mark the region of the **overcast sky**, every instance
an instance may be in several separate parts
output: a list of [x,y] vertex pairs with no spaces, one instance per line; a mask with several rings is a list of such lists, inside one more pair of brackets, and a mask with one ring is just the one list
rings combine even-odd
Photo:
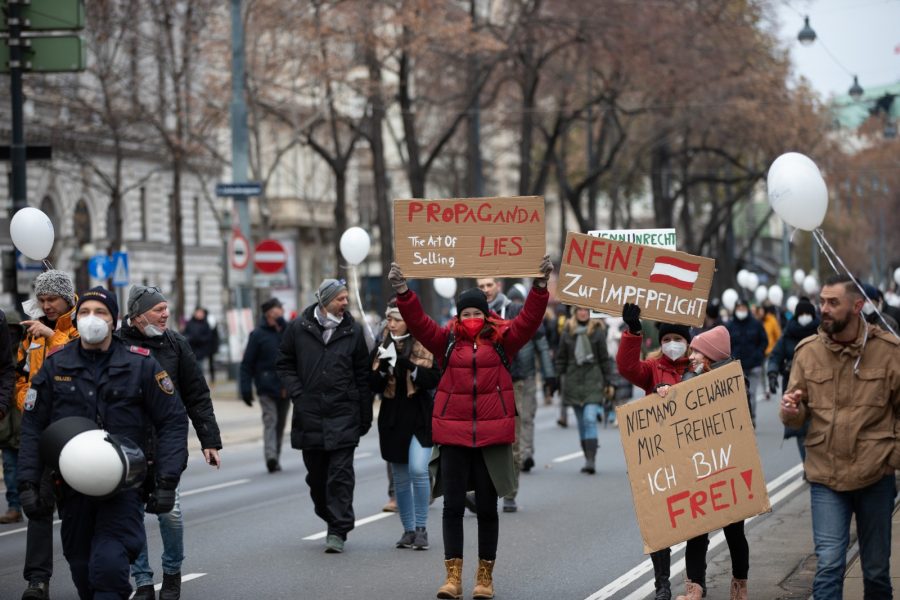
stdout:
[[[779,10],[780,36],[790,48],[796,74],[806,77],[823,96],[846,94],[852,83],[852,74],[858,75],[860,84],[863,88],[900,82],[900,0],[788,0]],[[807,13],[810,18],[810,25],[819,37],[811,46],[801,46],[796,37],[803,25],[803,15]],[[829,51],[837,61],[829,57]]]

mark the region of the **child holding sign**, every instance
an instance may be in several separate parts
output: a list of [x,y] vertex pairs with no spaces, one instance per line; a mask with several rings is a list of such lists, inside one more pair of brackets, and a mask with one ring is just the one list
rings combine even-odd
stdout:
[[[623,332],[616,358],[619,373],[633,384],[643,389],[647,395],[658,392],[663,396],[668,387],[681,381],[690,364],[688,357],[688,344],[691,339],[690,329],[686,326],[662,323],[659,328],[660,350],[648,356],[646,360],[641,360],[642,330],[640,319],[640,307],[634,304],[625,304],[623,308],[623,320],[629,329]],[[704,535],[688,540],[685,553],[686,575],[689,580],[697,583],[701,590],[705,587],[706,562],[705,558],[709,538]],[[653,565],[656,591],[655,600],[671,600],[670,573],[670,548],[650,553]]]
[[[691,351],[690,356],[691,370],[684,379],[705,373],[731,362],[731,347],[729,331],[723,326],[718,326],[695,337],[690,344]],[[749,545],[744,533],[744,521],[740,520],[723,528],[731,557],[733,578],[731,584],[730,600],[748,600]],[[675,600],[701,600],[704,594],[704,587],[701,582],[692,580],[688,571],[686,582],[686,595],[680,596]],[[663,390],[660,395],[666,395]],[[705,561],[705,547],[703,560]]]

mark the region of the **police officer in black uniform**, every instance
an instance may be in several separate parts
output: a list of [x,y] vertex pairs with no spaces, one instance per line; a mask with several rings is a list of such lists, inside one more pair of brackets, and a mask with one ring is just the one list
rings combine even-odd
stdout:
[[[187,421],[183,405],[169,376],[145,348],[126,346],[111,336],[119,315],[115,295],[101,287],[96,287],[81,295],[76,308],[76,325],[81,336],[79,341],[71,343],[50,354],[33,382],[27,399],[21,437],[18,479],[21,501],[27,517],[39,516],[49,509],[37,492],[43,466],[39,450],[40,435],[52,423],[70,415],[90,418],[111,434],[118,434],[147,451],[146,432],[151,424],[156,431],[155,478],[146,507],[147,512],[162,513],[171,510],[175,499],[175,490],[187,460]],[[105,498],[85,496],[62,484],[59,490],[62,544],[75,585],[82,600],[127,599],[132,591],[129,581],[129,563],[135,559],[145,541],[141,508],[143,501],[140,489],[127,489]]]

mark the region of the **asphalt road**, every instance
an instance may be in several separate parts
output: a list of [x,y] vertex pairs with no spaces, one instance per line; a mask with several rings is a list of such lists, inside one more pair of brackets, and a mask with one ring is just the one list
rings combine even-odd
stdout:
[[[355,508],[358,527],[350,533],[344,555],[323,554],[325,525],[314,515],[304,480],[305,471],[298,451],[286,450],[282,473],[266,474],[260,441],[231,445],[223,453],[223,469],[216,471],[206,466],[194,451],[181,485],[185,527],[184,600],[245,598],[388,599],[432,598],[442,579],[441,501],[434,502],[429,515],[430,550],[421,552],[393,548],[402,531],[397,515],[379,512],[386,499],[386,476],[373,429],[357,450]],[[579,474],[582,463],[576,429],[556,426],[556,407],[540,407],[537,419],[537,468],[521,477],[518,513],[501,514],[500,543],[495,571],[496,598],[630,599],[644,598],[652,590],[650,565],[642,550],[617,429],[601,427],[597,476]],[[782,444],[776,402],[759,401],[757,438],[775,512],[800,488],[797,450],[792,440]],[[17,599],[24,586],[21,573],[25,545],[24,524],[0,526],[0,600]],[[54,600],[77,599],[57,536],[52,594]],[[466,515],[464,590],[470,595],[477,556],[475,516]],[[146,520],[153,566],[159,583],[160,538],[154,516]],[[683,551],[673,554],[673,583],[681,579],[675,574]],[[727,548],[721,543],[710,549],[710,559]],[[258,421],[257,411],[247,411],[247,424]]]

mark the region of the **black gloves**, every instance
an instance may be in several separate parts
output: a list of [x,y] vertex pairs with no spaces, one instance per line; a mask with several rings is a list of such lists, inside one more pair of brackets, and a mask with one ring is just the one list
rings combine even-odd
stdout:
[[177,481],[162,478],[157,481],[156,487],[149,497],[146,504],[146,512],[154,514],[161,514],[170,512],[174,507],[176,495]]
[[551,398],[559,388],[558,382],[556,377],[546,377],[544,380],[545,390],[546,388],[546,395]]
[[252,407],[253,403],[253,398],[252,393],[244,393],[246,394],[242,394],[242,399],[245,404],[249,407]]
[[640,335],[642,331],[640,320],[640,308],[635,304],[626,303],[623,307],[622,316],[624,322],[628,325],[630,333],[636,335]]
[[778,381],[778,375],[776,371],[768,372],[769,391],[771,395],[777,393]]
[[47,503],[40,497],[38,484],[31,482],[20,482],[18,486],[19,496],[23,511],[29,519],[42,519],[52,517],[54,508],[52,503]]
[[378,365],[378,371],[383,374],[388,374],[390,370],[390,362],[386,359],[380,359]]

